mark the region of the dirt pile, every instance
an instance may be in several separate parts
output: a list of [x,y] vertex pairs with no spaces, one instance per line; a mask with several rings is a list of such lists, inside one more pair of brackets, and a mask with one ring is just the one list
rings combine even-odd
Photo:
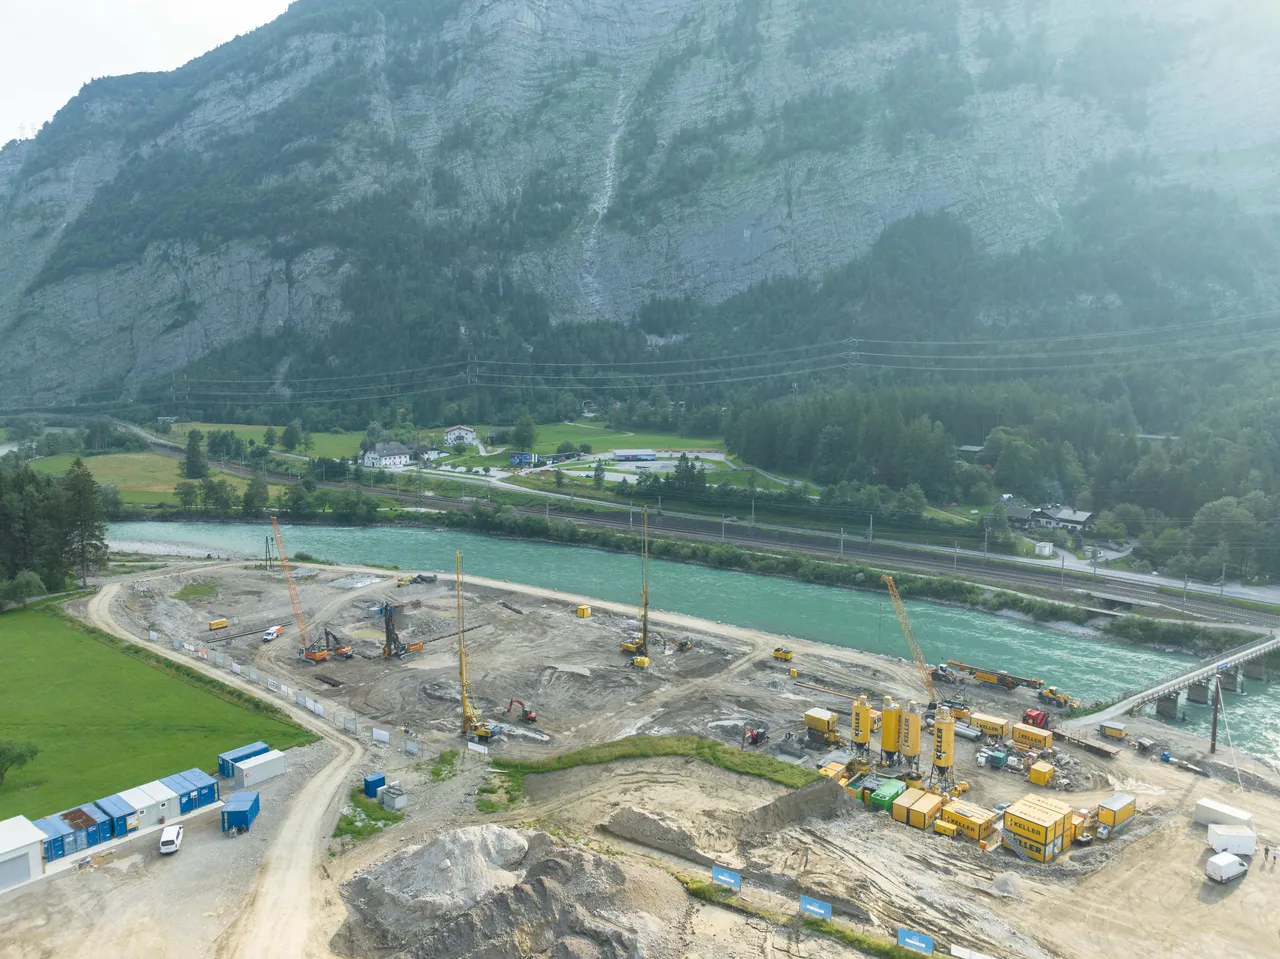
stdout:
[[752,836],[775,832],[788,826],[797,825],[811,819],[828,821],[862,812],[862,807],[849,792],[832,779],[824,778],[741,815],[736,824],[739,836]]
[[618,959],[672,954],[677,930],[685,909],[685,895],[676,880],[647,865],[617,862],[541,832],[519,832],[495,825],[452,830],[420,848],[401,853],[342,887],[351,915],[330,944],[337,953],[349,956],[389,956],[438,959],[522,959],[531,955],[561,959]]
[[616,836],[705,865],[712,865],[714,860],[699,850],[696,838],[680,824],[664,815],[628,807],[619,811],[606,823],[601,826],[603,830]]

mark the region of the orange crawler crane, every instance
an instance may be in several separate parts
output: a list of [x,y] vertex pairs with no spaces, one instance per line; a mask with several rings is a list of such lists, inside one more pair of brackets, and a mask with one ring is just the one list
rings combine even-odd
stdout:
[[329,656],[327,645],[316,649],[307,643],[305,616],[299,599],[291,565],[287,553],[282,533],[276,517],[272,515],[271,519],[280,561],[283,570],[291,601],[296,625],[298,630],[301,657],[314,662],[325,662]]

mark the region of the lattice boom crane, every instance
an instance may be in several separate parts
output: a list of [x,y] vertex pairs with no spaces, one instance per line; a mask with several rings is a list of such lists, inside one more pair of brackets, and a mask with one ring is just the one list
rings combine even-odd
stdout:
[[[282,533],[276,517],[272,515],[271,520],[280,560],[291,601],[296,625],[298,630],[300,646],[300,655],[309,658],[317,658],[316,654],[308,655],[308,646],[306,638],[306,627],[305,618],[298,594],[291,566],[286,549]],[[327,651],[323,658],[327,658]]]
[[931,675],[930,668],[914,635],[909,620],[907,611],[892,577],[884,574],[881,578],[887,587],[899,621],[916,666],[931,702],[939,701]]

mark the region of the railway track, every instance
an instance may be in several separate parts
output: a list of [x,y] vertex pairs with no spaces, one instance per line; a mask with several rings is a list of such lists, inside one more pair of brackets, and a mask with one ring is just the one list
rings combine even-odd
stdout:
[[[1280,616],[1216,601],[1202,593],[1189,593],[1185,599],[1160,593],[1156,586],[1105,576],[1030,567],[994,558],[985,558],[844,537],[824,531],[791,530],[775,526],[754,528],[686,514],[654,516],[650,513],[649,528],[654,535],[737,546],[748,550],[792,550],[825,559],[844,559],[928,575],[952,575],[978,583],[1011,588],[1030,587],[1076,603],[1096,593],[1192,614],[1217,622],[1272,628],[1280,627]],[[581,511],[554,509],[555,518],[635,533],[634,513],[626,509]],[[474,498],[427,496],[395,490],[375,489],[374,494],[413,506],[431,505],[467,509],[475,502],[491,503],[480,489]],[[172,458],[182,458],[181,448],[153,442],[153,451]],[[220,462],[218,469],[248,479],[254,470]],[[289,485],[297,480],[288,474],[266,473],[267,482]],[[546,507],[513,507],[522,515],[546,515]],[[350,490],[344,483],[317,482],[316,487],[336,491]]]

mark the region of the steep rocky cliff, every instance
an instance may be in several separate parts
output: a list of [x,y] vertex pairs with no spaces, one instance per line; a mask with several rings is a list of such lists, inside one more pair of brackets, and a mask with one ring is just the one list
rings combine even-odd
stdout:
[[[430,338],[444,357],[502,338],[534,311],[551,323],[630,320],[647,304],[686,297],[714,304],[770,278],[814,277],[866,254],[888,225],[915,213],[946,211],[965,224],[986,254],[1012,253],[1062,230],[1064,209],[1088,199],[1087,169],[1128,152],[1146,156],[1147,186],[1195,185],[1260,223],[1280,210],[1280,13],[1223,0],[1119,4],[1106,0],[298,0],[282,18],[172,73],[92,82],[34,139],[0,150],[0,394],[58,399],[99,384],[126,389],[248,340],[268,344],[272,368],[282,372],[298,343],[327,341],[325,361],[342,363],[340,342],[379,351],[394,347],[392,332]],[[510,299],[517,288],[524,299],[479,320],[464,298]]]

